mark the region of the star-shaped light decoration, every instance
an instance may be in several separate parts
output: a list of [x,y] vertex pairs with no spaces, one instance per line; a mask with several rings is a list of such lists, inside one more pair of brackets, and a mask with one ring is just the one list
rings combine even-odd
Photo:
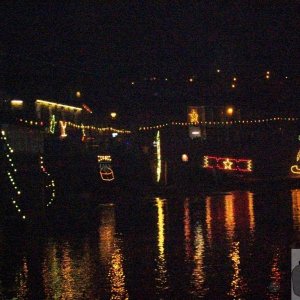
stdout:
[[224,162],[223,160],[224,168],[224,169],[231,170],[232,170],[232,166],[233,162],[232,162],[227,158]]
[[190,122],[193,123],[197,123],[198,125],[199,121],[199,115],[196,109],[192,109],[190,113],[189,114],[190,118]]

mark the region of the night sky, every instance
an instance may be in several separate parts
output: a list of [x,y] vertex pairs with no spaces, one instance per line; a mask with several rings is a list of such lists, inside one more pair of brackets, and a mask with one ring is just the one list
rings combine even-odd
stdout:
[[[0,7],[1,38],[0,43],[0,87],[2,96],[19,97],[30,100],[37,98],[59,99],[63,102],[73,102],[76,89],[82,91],[82,100],[100,111],[110,109],[162,112],[166,114],[175,114],[181,111],[186,111],[187,104],[222,104],[231,103],[244,107],[260,105],[262,109],[275,101],[279,105],[288,102],[296,107],[299,93],[299,58],[298,54],[299,34],[299,1],[281,1],[281,5],[273,1],[256,1],[223,1],[191,1],[184,5],[173,2],[163,5],[153,4],[135,4],[131,1],[117,1],[113,4],[108,1],[69,1],[65,3],[43,1],[41,5],[31,4],[25,5],[26,1],[2,1]],[[236,90],[231,91],[231,79],[235,75],[238,79]],[[267,69],[271,71],[271,80],[266,83],[264,76]],[[187,80],[193,76],[193,83]],[[216,73],[217,68],[221,70],[220,74]]]

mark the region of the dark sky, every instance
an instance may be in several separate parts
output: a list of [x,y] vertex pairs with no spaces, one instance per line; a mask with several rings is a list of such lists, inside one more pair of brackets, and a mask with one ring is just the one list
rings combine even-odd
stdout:
[[64,97],[70,92],[79,88],[94,102],[101,98],[102,102],[117,102],[116,97],[130,97],[130,92],[126,91],[131,81],[153,76],[180,79],[195,73],[199,81],[205,82],[212,72],[219,68],[230,74],[241,74],[254,80],[265,70],[271,70],[280,76],[287,74],[291,77],[297,77],[299,73],[299,58],[298,54],[299,34],[299,1],[218,1],[189,1],[185,5],[172,1],[164,5],[159,5],[149,1],[147,5],[131,1],[94,1],[45,1],[41,4],[30,4],[30,1],[2,1],[0,5],[0,22],[1,26],[0,43],[1,89],[13,94],[20,94],[35,97],[41,96]]

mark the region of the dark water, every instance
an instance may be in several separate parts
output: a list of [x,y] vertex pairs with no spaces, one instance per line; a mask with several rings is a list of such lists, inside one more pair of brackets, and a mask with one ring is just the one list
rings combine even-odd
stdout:
[[114,205],[100,205],[90,222],[75,221],[67,226],[60,227],[53,223],[47,235],[36,236],[29,233],[2,230],[0,238],[0,257],[1,261],[0,286],[0,299],[202,299],[290,299],[290,247],[296,244],[300,227],[300,189],[281,191],[267,191],[256,193],[248,191],[237,191],[226,194],[198,195],[192,197],[148,198],[116,199]]

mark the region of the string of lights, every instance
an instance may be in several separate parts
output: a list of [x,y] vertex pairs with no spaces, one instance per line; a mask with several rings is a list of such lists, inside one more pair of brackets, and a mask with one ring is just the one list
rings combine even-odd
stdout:
[[[204,125],[209,126],[237,125],[262,124],[272,122],[277,122],[281,121],[290,122],[295,122],[300,119],[296,117],[271,117],[273,118],[255,119],[234,120],[226,121],[208,121],[188,122],[184,122],[174,121],[155,125],[147,126],[140,126],[137,131],[144,131],[161,129],[166,127],[173,126],[179,126],[184,127]],[[118,129],[111,127],[98,127],[90,125],[77,124],[70,122],[65,123],[65,128],[67,125],[73,128],[83,130],[81,131],[90,130],[100,132],[102,133],[107,132],[113,132],[123,134],[131,134],[132,131],[124,129]],[[45,124],[42,122],[39,123],[36,121],[19,119],[20,122],[23,122],[29,125],[38,125],[42,126]]]
[[129,134],[132,132],[129,130],[122,129],[118,129],[111,127],[99,127],[88,125],[82,125],[84,124],[79,125],[71,122],[68,122],[67,125],[77,129],[92,130],[97,131],[102,133],[103,132],[112,132],[122,134]]
[[[70,122],[60,121],[58,122],[63,122],[64,131],[66,128],[66,126],[70,126],[77,129],[81,129],[84,133],[85,130],[92,130],[100,132],[113,132],[123,134],[130,134],[131,132],[130,130],[122,129],[118,129],[111,127],[98,127],[90,125],[78,124],[77,124]],[[39,126],[41,127],[45,125],[45,123],[41,121],[37,121],[24,119],[18,119],[18,121],[27,125],[34,126]],[[56,125],[57,121],[55,121],[55,117],[53,118],[52,116],[50,123],[50,130],[49,130],[52,134],[54,131],[54,126]]]
[[258,124],[281,121],[294,122],[299,120],[299,118],[291,117],[273,117],[275,118],[257,119],[236,120],[226,121],[201,121],[196,123],[196,122],[190,123],[192,122],[172,122],[161,124],[149,126],[145,126],[139,127],[138,131],[143,131],[160,129],[165,127],[174,126],[183,126],[183,127],[204,125],[209,126],[231,125],[235,125]]
[[40,127],[44,126],[44,122],[40,121],[36,121],[24,119],[20,118],[22,119],[18,119],[20,122],[31,126],[36,126]]
[[41,170],[48,180],[47,184],[45,186],[46,190],[49,189],[51,189],[50,194],[50,200],[48,201],[46,205],[47,207],[51,205],[55,199],[55,183],[54,179],[51,179],[51,175],[47,170],[44,164],[44,161],[43,156],[40,156],[39,158],[40,168]]
[[[263,83],[264,82],[268,82],[272,79],[282,80],[287,81],[288,79],[292,79],[292,77],[282,73],[274,72],[269,70],[258,72],[251,76],[247,76],[241,75],[238,78],[237,73],[233,74],[230,72],[228,72],[224,69],[216,69],[215,72],[207,76],[207,79],[215,73],[215,79],[221,78],[228,82],[228,87],[234,89],[238,87],[238,82],[247,80],[247,82],[257,82],[258,79],[264,79]],[[176,84],[181,83],[179,82],[184,82],[191,85],[196,83],[205,81],[203,75],[197,76],[199,75],[192,75],[188,76],[182,77],[181,78],[170,76],[172,77],[165,77],[153,76],[141,78],[129,81],[131,86],[135,86],[142,83],[147,82],[176,82]]]
[[2,130],[1,133],[1,138],[4,142],[6,150],[5,157],[6,157],[8,162],[9,168],[6,172],[7,175],[10,181],[15,194],[15,196],[11,198],[12,205],[14,206],[18,213],[19,214],[21,215],[22,219],[26,219],[25,215],[22,211],[19,205],[19,200],[21,196],[21,191],[17,184],[16,183],[14,176],[17,172],[17,170],[13,161],[12,153],[14,153],[13,149],[8,142],[6,134],[4,130]]

